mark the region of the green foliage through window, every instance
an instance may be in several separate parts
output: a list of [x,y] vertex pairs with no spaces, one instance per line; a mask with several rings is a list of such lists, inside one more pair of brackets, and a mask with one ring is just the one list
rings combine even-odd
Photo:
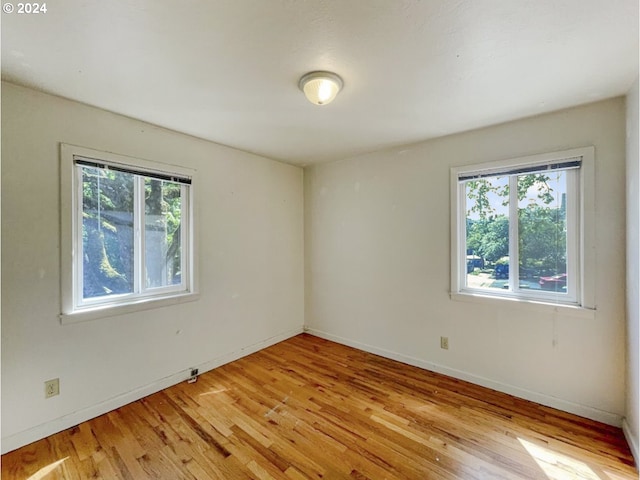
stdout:
[[[84,165],[78,165],[82,180],[82,295],[85,300],[116,295],[135,293],[141,290],[182,284],[183,249],[182,240],[182,221],[185,186],[179,183],[129,172]],[[136,268],[137,261],[144,269]],[[145,278],[137,279],[135,275],[141,275]]]
[[[539,279],[546,276],[567,274],[567,218],[566,209],[567,171],[558,170],[550,173],[532,173],[492,176],[464,181],[466,221],[466,248],[468,273],[474,271],[478,263],[484,265],[484,278],[467,278],[475,287],[506,289],[510,288],[509,279],[515,269],[509,269],[509,262],[513,263],[513,254],[510,250],[510,235],[515,233],[517,245],[518,289],[540,289],[543,284]],[[517,190],[515,195],[510,195],[510,187]],[[480,263],[476,259],[471,266],[471,258],[480,258]],[[566,286],[555,290],[565,292]],[[518,223],[510,228],[510,222]],[[515,211],[517,216],[510,220]],[[517,203],[513,209],[511,202]]]

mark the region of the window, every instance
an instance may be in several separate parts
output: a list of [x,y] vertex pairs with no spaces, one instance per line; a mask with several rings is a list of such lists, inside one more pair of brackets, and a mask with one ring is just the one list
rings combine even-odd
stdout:
[[579,149],[571,151],[530,157],[522,159],[452,169],[452,232],[453,236],[452,281],[452,293],[511,298],[556,304],[585,305],[583,246],[584,242],[583,207],[583,167],[586,162],[591,170],[592,149]]
[[192,172],[180,168],[64,145],[62,149],[63,170],[63,246],[65,250],[63,270],[63,316],[87,312],[103,312],[111,308],[132,305],[143,305],[156,300],[164,300],[193,293]]

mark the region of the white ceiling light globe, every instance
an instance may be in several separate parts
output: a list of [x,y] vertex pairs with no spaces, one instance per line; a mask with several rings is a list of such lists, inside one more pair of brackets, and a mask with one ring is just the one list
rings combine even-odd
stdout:
[[333,101],[343,85],[342,79],[334,73],[321,71],[306,73],[299,81],[299,87],[304,93],[307,99],[312,103],[316,105],[325,105]]

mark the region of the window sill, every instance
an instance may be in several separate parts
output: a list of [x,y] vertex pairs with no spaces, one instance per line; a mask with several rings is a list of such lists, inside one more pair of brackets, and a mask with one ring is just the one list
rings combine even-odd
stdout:
[[87,308],[70,313],[64,313],[59,316],[62,325],[70,324],[103,318],[123,315],[140,311],[180,304],[199,300],[199,293],[182,293],[182,294],[158,297],[147,298],[119,305],[104,305],[91,308]]
[[512,306],[516,308],[524,308],[528,310],[550,313],[557,313],[568,316],[589,319],[595,319],[595,308],[589,308],[580,306],[545,302],[545,301],[527,299],[512,297],[495,296],[477,293],[459,292],[450,292],[450,298],[455,301],[459,301],[471,303],[479,303],[497,306]]

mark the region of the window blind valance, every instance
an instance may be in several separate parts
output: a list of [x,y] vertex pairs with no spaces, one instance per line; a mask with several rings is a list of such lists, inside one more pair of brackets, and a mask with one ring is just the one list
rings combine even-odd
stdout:
[[165,181],[189,185],[192,183],[191,178],[180,176],[173,174],[166,174],[161,172],[144,170],[139,170],[109,163],[101,162],[93,159],[89,159],[81,157],[75,157],[73,162],[77,165],[127,173]]
[[544,164],[531,166],[531,165],[520,167],[510,167],[502,169],[488,170],[476,172],[466,172],[458,177],[458,182],[492,177],[525,174],[540,173],[558,170],[567,170],[580,168],[582,160],[582,157],[567,158],[560,162],[555,162]]

